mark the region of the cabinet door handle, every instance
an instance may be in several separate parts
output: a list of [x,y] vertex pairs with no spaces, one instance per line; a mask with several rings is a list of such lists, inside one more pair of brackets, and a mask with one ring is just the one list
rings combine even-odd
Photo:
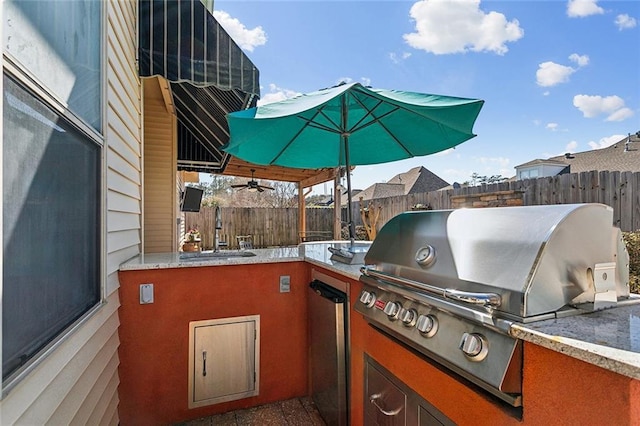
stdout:
[[204,350],[202,354],[203,364],[203,376],[206,376],[206,360],[207,352],[205,351]]
[[403,408],[404,407],[400,407],[394,410],[385,410],[377,401],[381,399],[382,395],[382,394],[379,393],[370,395],[369,400],[370,398],[370,403],[374,405],[380,412],[386,416],[394,416],[401,412]]

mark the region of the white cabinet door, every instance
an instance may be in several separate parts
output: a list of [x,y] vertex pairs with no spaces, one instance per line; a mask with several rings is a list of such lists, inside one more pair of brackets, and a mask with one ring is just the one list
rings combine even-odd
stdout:
[[259,316],[249,316],[194,322],[190,322],[190,375],[189,404],[190,408],[213,404],[258,395],[259,359]]

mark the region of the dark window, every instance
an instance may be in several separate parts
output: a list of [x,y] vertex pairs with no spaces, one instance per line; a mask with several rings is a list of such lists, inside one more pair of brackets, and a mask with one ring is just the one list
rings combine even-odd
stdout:
[[101,146],[11,78],[5,74],[3,96],[3,241],[4,245],[2,311],[2,374],[4,380],[28,362],[74,322],[99,302],[101,293]]

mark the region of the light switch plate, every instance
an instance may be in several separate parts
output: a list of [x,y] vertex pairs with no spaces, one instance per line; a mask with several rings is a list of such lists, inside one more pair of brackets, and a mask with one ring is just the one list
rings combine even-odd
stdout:
[[279,285],[280,291],[281,293],[285,293],[290,292],[290,276],[280,276]]
[[149,304],[154,303],[154,288],[153,284],[141,284],[140,287],[140,304]]

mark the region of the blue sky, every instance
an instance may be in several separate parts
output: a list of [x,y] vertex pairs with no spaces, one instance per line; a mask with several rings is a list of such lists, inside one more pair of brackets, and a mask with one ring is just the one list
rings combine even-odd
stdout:
[[[216,0],[214,15],[260,70],[262,104],[337,84],[341,81],[357,81],[375,87],[483,99],[485,104],[474,127],[476,137],[451,150],[429,156],[374,166],[358,166],[352,174],[352,188],[364,189],[375,182],[383,182],[415,166],[424,166],[450,183],[468,181],[471,174],[514,176],[515,166],[531,160],[607,146],[640,129],[640,0],[614,1],[577,0],[525,1],[432,0],[412,1],[268,1]],[[324,187],[318,186],[313,193],[323,193]]]

